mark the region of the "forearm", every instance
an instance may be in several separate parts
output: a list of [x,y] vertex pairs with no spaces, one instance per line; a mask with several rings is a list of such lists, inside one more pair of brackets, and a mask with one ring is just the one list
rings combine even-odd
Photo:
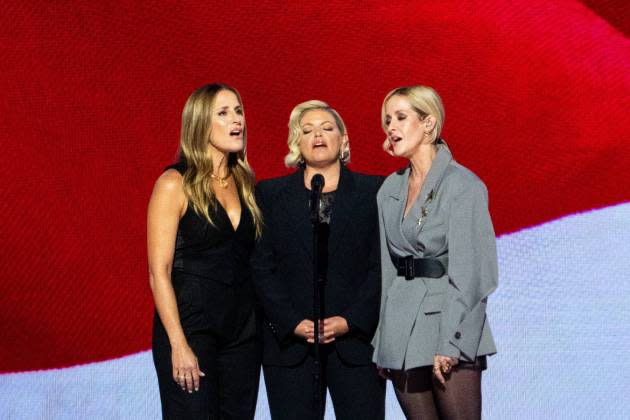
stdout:
[[150,272],[150,283],[154,299],[156,309],[167,334],[170,343],[173,348],[187,344],[187,342],[180,320],[178,308],[175,294],[170,277],[170,272],[166,270],[156,270]]

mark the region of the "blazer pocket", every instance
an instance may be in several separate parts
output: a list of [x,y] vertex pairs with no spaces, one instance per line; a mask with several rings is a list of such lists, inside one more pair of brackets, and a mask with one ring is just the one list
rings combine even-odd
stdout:
[[440,294],[429,295],[425,296],[421,304],[421,309],[426,315],[433,314],[441,313],[444,302],[445,296],[444,292]]

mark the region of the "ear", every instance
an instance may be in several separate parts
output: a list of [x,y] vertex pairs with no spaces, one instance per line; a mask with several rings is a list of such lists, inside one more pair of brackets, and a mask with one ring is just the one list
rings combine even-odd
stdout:
[[435,127],[436,125],[436,120],[434,116],[432,115],[428,115],[423,121],[425,124],[426,131],[427,133],[431,133]]

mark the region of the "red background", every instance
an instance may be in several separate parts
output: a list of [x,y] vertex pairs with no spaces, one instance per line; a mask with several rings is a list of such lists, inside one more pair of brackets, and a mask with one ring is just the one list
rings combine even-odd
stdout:
[[173,160],[177,148],[181,110],[188,95],[198,86],[219,80],[236,86],[243,97],[249,133],[248,155],[259,179],[286,174],[281,160],[286,152],[286,125],[291,108],[301,101],[318,98],[328,102],[343,115],[350,133],[353,170],[385,175],[405,163],[391,158],[381,151],[380,106],[385,93],[399,85],[424,84],[437,88],[446,106],[445,136],[458,161],[474,170],[489,186],[492,216],[499,235],[574,213],[630,200],[630,114],[630,15],[625,1],[491,1],[475,2],[364,2],[288,3],[120,2],[104,4],[87,2],[17,2],[0,5],[0,118],[2,197],[0,204],[0,326],[1,330],[0,371],[17,371],[56,367],[113,358],[149,348],[152,302],[148,285],[145,238],[146,206],[153,184],[161,169]]

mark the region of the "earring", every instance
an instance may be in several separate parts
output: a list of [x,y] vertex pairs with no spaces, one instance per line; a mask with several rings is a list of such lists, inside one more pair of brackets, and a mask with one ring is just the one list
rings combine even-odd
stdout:
[[344,155],[343,150],[340,150],[339,156],[339,160],[342,161],[343,161],[343,157]]

